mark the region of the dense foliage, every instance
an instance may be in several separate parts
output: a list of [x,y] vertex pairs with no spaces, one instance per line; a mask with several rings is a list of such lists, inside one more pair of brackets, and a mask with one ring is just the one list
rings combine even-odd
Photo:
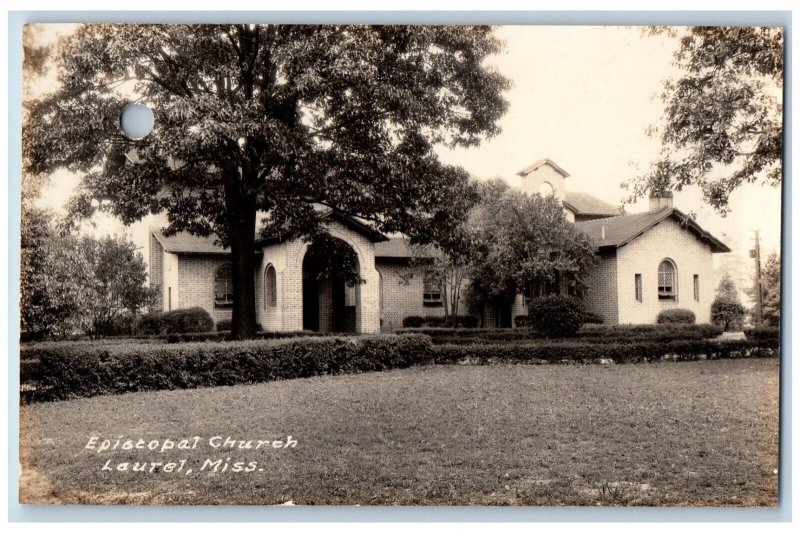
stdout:
[[575,297],[555,295],[550,295],[531,299],[528,305],[531,326],[537,331],[548,337],[574,337],[585,321],[585,312],[581,300]]
[[425,326],[433,328],[438,328],[442,327],[451,328],[477,328],[479,323],[478,317],[472,315],[444,316],[428,316],[424,317],[413,315],[404,317],[402,322],[403,328],[419,328]]
[[779,342],[775,339],[719,342],[710,340],[695,340],[666,342],[652,342],[591,343],[576,341],[545,343],[514,343],[492,344],[440,345],[434,347],[436,363],[453,363],[466,361],[483,364],[498,362],[557,363],[562,362],[590,362],[603,359],[616,363],[654,362],[664,359],[679,361],[694,361],[704,359],[715,359],[749,357],[778,357]]
[[38,209],[27,209],[23,214],[21,246],[21,328],[25,339],[38,339],[80,333],[101,337],[130,329],[125,322],[152,303],[159,291],[146,287],[147,275],[143,256],[137,251],[134,243],[122,237],[80,237],[57,230],[52,214]]
[[[693,26],[679,32],[680,46],[674,57],[681,75],[665,82],[662,98],[665,104],[664,122],[653,128],[652,134],[660,138],[663,148],[661,156],[649,169],[630,184],[632,200],[646,195],[648,191],[678,190],[691,185],[699,186],[706,202],[722,212],[727,211],[730,194],[742,184],[756,182],[776,186],[781,182],[782,166],[782,100],[784,65],[784,33],[782,27],[721,27]],[[656,27],[655,33],[675,31]]]
[[667,309],[658,313],[656,320],[658,324],[694,324],[696,320],[696,316],[691,310],[679,308]]
[[[27,107],[23,140],[24,172],[42,176],[62,167],[83,176],[80,192],[71,202],[71,212],[86,217],[101,209],[129,224],[151,213],[167,212],[170,223],[166,233],[184,230],[203,237],[213,233],[233,251],[233,336],[249,337],[255,332],[254,247],[257,212],[269,213],[262,221],[262,235],[313,238],[323,231],[319,204],[370,221],[385,233],[403,232],[416,242],[444,242],[467,213],[476,196],[464,169],[439,162],[434,147],[470,147],[499,132],[497,122],[508,106],[501,94],[510,84],[485,61],[503,45],[488,26],[180,25],[91,24],[80,26],[56,51],[59,89]],[[133,96],[155,112],[155,129],[141,140],[128,139],[119,128],[120,111]]]
[[211,316],[205,309],[198,307],[179,309],[163,312],[151,312],[142,316],[137,325],[137,331],[138,335],[152,336],[170,334],[199,333],[212,331],[214,327],[214,322]]
[[717,293],[711,307],[711,319],[712,323],[717,324],[723,327],[725,331],[737,331],[742,328],[746,311],[740,300],[735,284],[730,275],[726,272],[721,279],[717,289]]
[[87,345],[63,343],[35,346],[23,350],[22,359],[28,362],[23,365],[22,382],[35,386],[35,391],[27,396],[30,401],[46,401],[139,391],[192,388],[263,382],[328,374],[352,373],[402,368],[432,361],[431,341],[423,335],[379,335],[353,338],[316,338],[175,344]]
[[561,202],[553,197],[544,197],[538,194],[530,195],[512,189],[500,179],[481,184],[481,200],[471,213],[470,220],[475,248],[473,266],[470,277],[472,282],[466,295],[470,312],[476,314],[484,306],[510,302],[516,294],[528,291],[534,297],[559,291],[562,287],[572,295],[580,294],[583,288],[583,278],[596,260],[595,247],[590,238],[566,219]]

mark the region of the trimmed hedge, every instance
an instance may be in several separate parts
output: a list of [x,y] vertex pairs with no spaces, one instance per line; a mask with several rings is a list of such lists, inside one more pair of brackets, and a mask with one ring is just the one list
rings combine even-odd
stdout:
[[[228,332],[232,330],[232,319],[222,319],[216,322],[216,332],[223,332],[227,331]],[[263,326],[259,323],[256,323],[256,327],[257,331],[261,331]]]
[[531,326],[548,337],[573,337],[585,322],[585,311],[581,300],[574,297],[555,295],[548,295],[530,300],[528,305],[531,322]]
[[[708,324],[692,325],[671,324],[667,325],[628,325],[608,326],[586,325],[571,340],[596,343],[633,342],[637,341],[668,342],[679,340],[698,340],[718,337],[723,332],[721,327]],[[415,328],[411,329],[398,330],[397,334],[409,332],[426,334],[430,336],[435,344],[486,344],[506,342],[521,342],[542,341],[545,337],[531,328],[455,330],[447,328]]]
[[694,361],[704,359],[715,359],[749,357],[777,357],[779,345],[778,340],[764,340],[746,340],[722,342],[707,340],[673,341],[668,343],[658,342],[643,342],[599,344],[595,343],[575,342],[529,343],[454,345],[440,345],[434,347],[436,363],[454,363],[469,361],[485,364],[493,362],[540,362],[544,363],[567,362],[584,362],[602,359],[607,359],[617,363],[631,363],[657,361],[665,358],[678,361]]
[[77,347],[67,345],[36,346],[25,349],[31,364],[25,368],[23,382],[36,388],[24,394],[27,401],[48,401],[141,391],[165,390],[255,383],[328,374],[354,373],[407,367],[432,361],[433,353],[430,339],[422,335],[377,335],[352,338],[338,337],[166,345],[150,344]]
[[[158,337],[169,344],[195,342],[212,342],[231,341],[231,331],[217,331],[215,332],[209,332],[165,335]],[[254,335],[256,340],[295,338],[310,337],[336,337],[353,336],[357,334],[353,333],[347,333],[319,332],[307,330],[299,330],[283,332],[259,331]]]
[[402,324],[404,328],[418,328],[424,326],[425,322],[424,318],[420,316],[413,315],[403,318]]
[[780,340],[780,329],[776,327],[758,327],[754,328],[748,328],[744,330],[745,338],[757,340],[770,339],[775,339]]
[[205,309],[198,307],[179,309],[165,312],[151,313],[146,314],[141,317],[137,326],[137,333],[141,335],[148,335],[153,336],[167,334],[175,334],[209,332],[214,330],[214,322],[211,316]]
[[[412,315],[404,318],[402,324],[404,328],[418,328],[424,326],[438,328],[442,327],[447,328],[453,328],[453,317],[437,316],[422,316]],[[479,324],[479,317],[470,315],[459,315],[455,318],[456,328],[477,328]]]
[[695,314],[691,310],[679,308],[667,309],[660,312],[657,317],[657,324],[694,324],[696,320]]

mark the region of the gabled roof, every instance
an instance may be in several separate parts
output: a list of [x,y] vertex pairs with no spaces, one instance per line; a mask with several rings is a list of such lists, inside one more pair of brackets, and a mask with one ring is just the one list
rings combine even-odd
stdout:
[[563,202],[564,206],[577,215],[616,216],[620,214],[620,209],[587,193],[566,191],[566,196]]
[[402,236],[394,236],[385,241],[376,243],[374,250],[376,258],[408,258],[413,256],[413,254],[406,238]]
[[625,245],[646,232],[662,221],[671,217],[683,225],[700,239],[709,245],[713,253],[730,252],[730,250],[725,244],[703,229],[693,220],[675,208],[667,207],[657,211],[618,216],[588,221],[576,222],[575,226],[592,238],[599,248],[618,248]]
[[548,158],[543,158],[522,169],[516,174],[520,176],[525,176],[530,173],[542,166],[548,164],[565,177],[569,177],[569,174],[554,162]]
[[199,237],[186,232],[180,232],[171,236],[165,236],[162,230],[157,228],[150,228],[150,231],[162,246],[166,252],[172,253],[189,254],[203,254],[224,255],[230,253],[230,249],[222,247],[215,243],[216,235],[213,234],[207,237]]
[[[217,237],[214,233],[207,237],[199,237],[186,232],[180,232],[172,236],[165,236],[162,230],[158,228],[151,228],[150,231],[163,247],[166,252],[185,254],[217,254],[222,255],[230,253],[230,249],[222,247],[215,242]],[[335,220],[355,231],[363,234],[372,241],[376,243],[387,240],[386,236],[376,230],[366,222],[340,213],[330,208],[321,208],[317,210],[321,219],[326,220]],[[258,246],[273,242],[280,241],[278,237],[261,237],[260,233],[256,232],[254,243]]]

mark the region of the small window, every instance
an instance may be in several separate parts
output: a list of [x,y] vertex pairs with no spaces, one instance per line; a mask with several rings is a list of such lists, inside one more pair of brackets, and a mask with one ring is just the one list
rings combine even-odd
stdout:
[[666,300],[677,301],[677,288],[674,264],[668,260],[663,260],[659,266],[658,273],[658,294],[659,300]]
[[168,311],[171,311],[172,309],[172,288],[170,287],[168,287]]
[[425,276],[424,280],[423,297],[423,304],[426,306],[442,306],[442,296],[441,285],[438,281],[435,276],[429,274]]
[[642,275],[639,273],[635,273],[635,295],[636,301],[641,302],[643,301],[642,286]]
[[693,278],[694,286],[694,297],[695,301],[700,301],[700,279],[698,274],[695,274]]
[[265,271],[265,290],[264,301],[265,308],[268,307],[272,308],[277,307],[277,290],[276,269],[270,264]]
[[230,265],[224,265],[216,271],[215,278],[215,307],[230,307],[233,303],[233,294],[232,269]]

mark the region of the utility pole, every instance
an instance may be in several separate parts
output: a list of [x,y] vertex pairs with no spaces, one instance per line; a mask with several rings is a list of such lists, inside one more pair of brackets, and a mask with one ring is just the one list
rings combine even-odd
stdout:
[[757,326],[761,326],[763,319],[763,295],[761,279],[760,243],[759,233],[756,229],[755,234],[755,248],[750,251],[751,257],[755,259],[756,275],[756,310],[755,317]]

